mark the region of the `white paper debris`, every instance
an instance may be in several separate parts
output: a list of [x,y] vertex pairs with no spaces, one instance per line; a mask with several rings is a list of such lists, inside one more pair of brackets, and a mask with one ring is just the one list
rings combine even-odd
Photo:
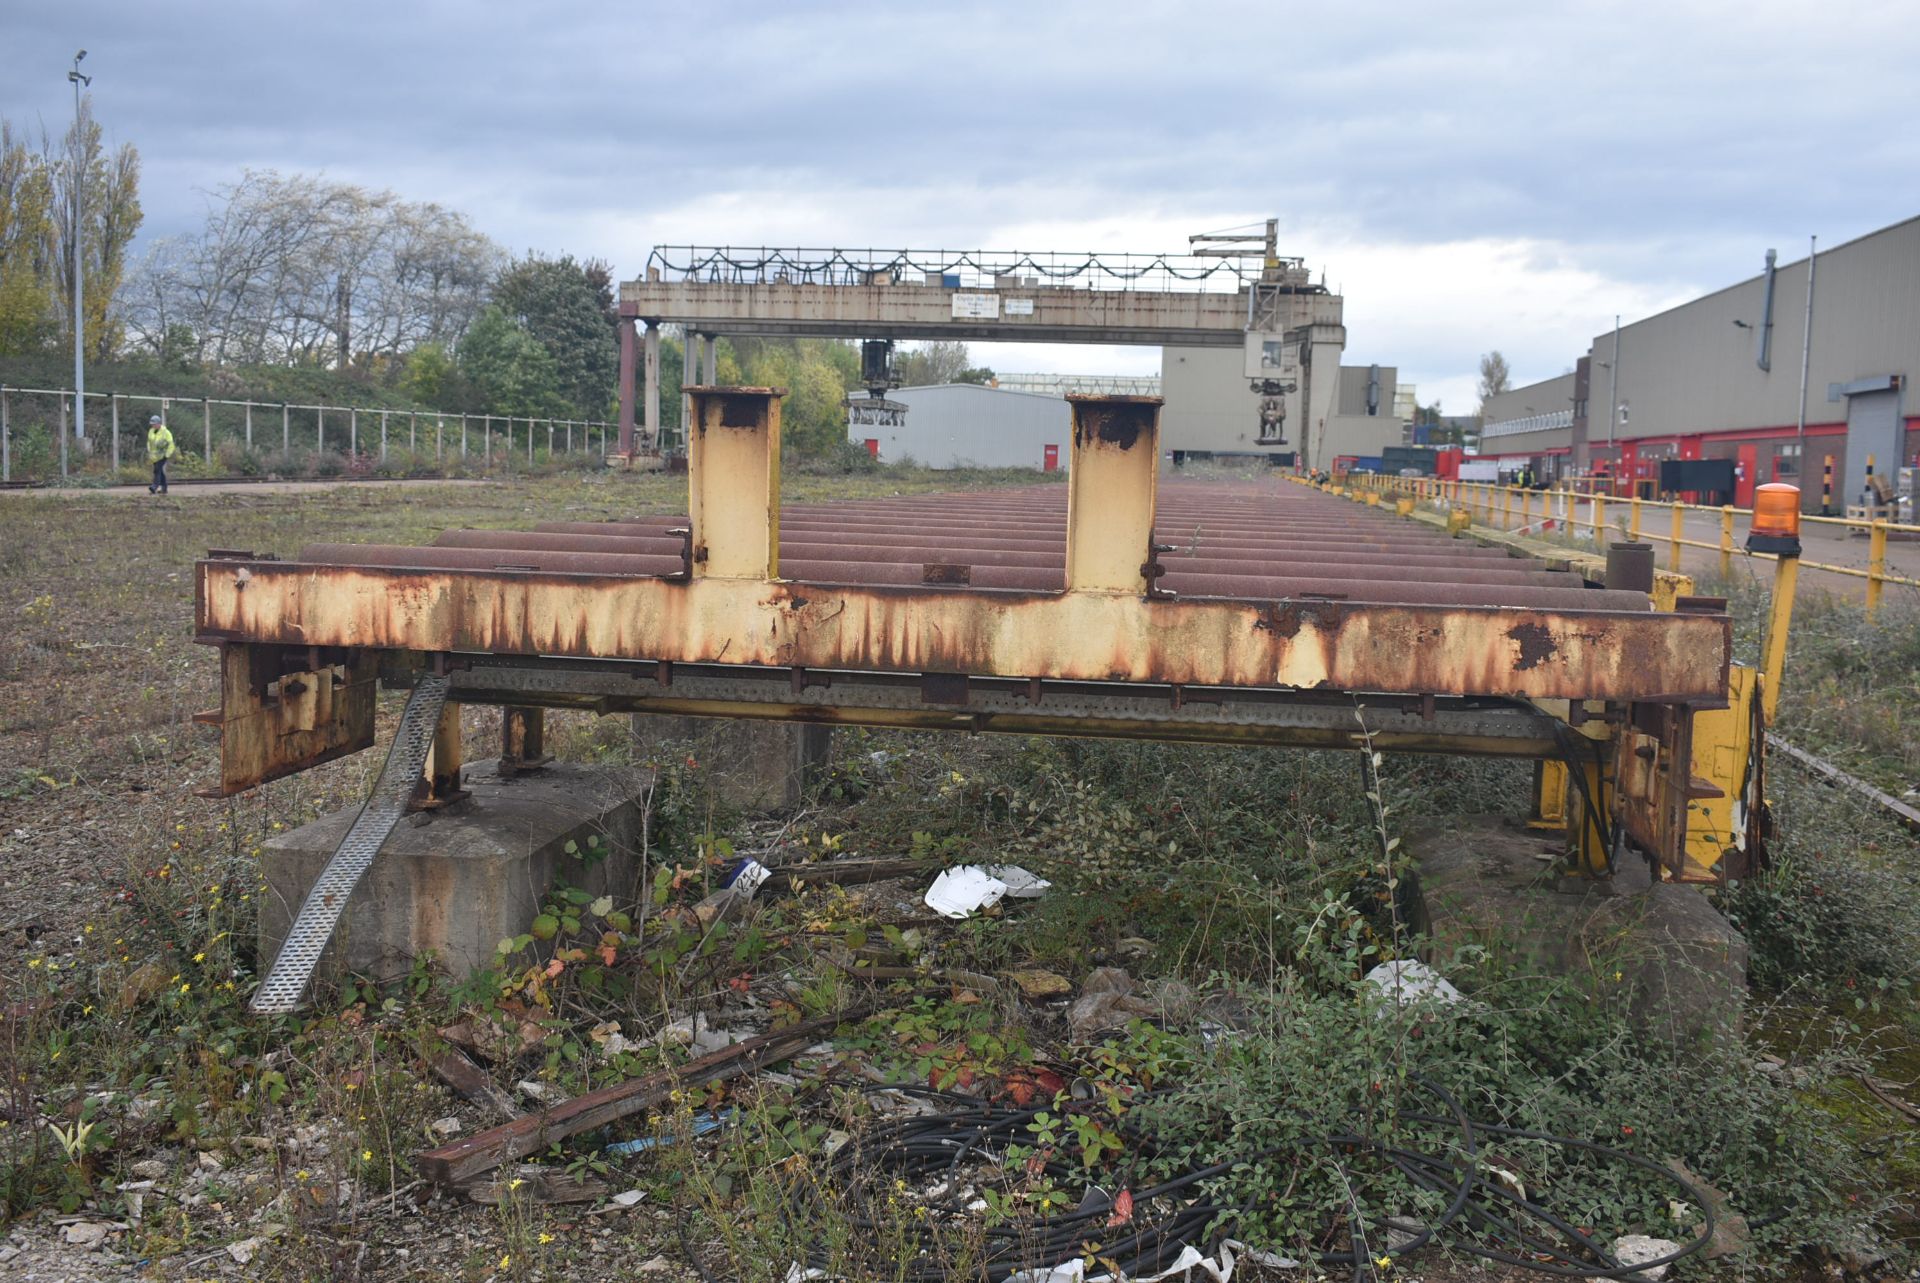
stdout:
[[516,1089],[526,1098],[537,1105],[550,1106],[562,1103],[568,1098],[567,1092],[556,1085],[535,1080],[522,1080],[516,1083]]
[[1008,885],[979,866],[966,865],[947,869],[940,874],[925,894],[924,903],[936,912],[950,919],[963,919],[980,910],[997,904],[1008,892]]
[[633,1189],[613,1195],[611,1201],[614,1205],[625,1208],[630,1208],[639,1204],[646,1196],[646,1191],[639,1189]]
[[1369,971],[1362,980],[1364,984],[1395,1000],[1396,1005],[1403,1006],[1428,1001],[1441,1005],[1449,1005],[1462,1001],[1464,995],[1434,969],[1415,959],[1380,964]]

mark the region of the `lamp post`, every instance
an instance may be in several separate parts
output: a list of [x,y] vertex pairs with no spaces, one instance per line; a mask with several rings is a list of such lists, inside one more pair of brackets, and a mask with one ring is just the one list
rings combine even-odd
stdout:
[[73,202],[72,237],[75,410],[75,435],[78,440],[85,440],[84,397],[83,258],[83,186],[85,171],[85,140],[83,131],[81,88],[91,84],[91,77],[82,74],[78,68],[88,52],[82,48],[75,56],[67,77],[74,88],[75,107],[72,164]]

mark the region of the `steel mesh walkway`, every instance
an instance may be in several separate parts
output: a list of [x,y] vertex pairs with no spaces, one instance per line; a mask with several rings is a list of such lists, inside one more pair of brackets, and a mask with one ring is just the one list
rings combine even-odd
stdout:
[[422,677],[409,696],[393,744],[367,801],[307,896],[270,971],[249,1004],[254,1013],[285,1013],[297,1009],[353,891],[403,816],[424,769],[449,691],[449,680],[443,676]]

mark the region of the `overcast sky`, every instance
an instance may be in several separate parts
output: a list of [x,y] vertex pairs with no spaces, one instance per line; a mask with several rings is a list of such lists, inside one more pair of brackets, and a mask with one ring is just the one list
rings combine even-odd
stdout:
[[[597,3],[194,3],[183,0],[0,0],[0,116],[62,129],[73,111],[65,70],[82,46],[103,128],[143,154],[146,238],[192,230],[211,191],[247,167],[316,172],[454,206],[508,248],[605,257],[623,278],[639,274],[656,243],[1182,251],[1189,233],[1279,216],[1283,252],[1303,255],[1347,296],[1348,361],[1390,364],[1451,412],[1471,412],[1478,353],[1503,349],[1520,383],[1561,373],[1618,311],[1630,320],[1756,272],[1769,245],[1786,260],[1920,212],[1920,6],[1911,1],[1566,3],[1555,0],[1281,4],[1131,3],[846,3],[614,0]],[[1158,350],[975,345],[975,357],[1002,369],[1158,372]]]

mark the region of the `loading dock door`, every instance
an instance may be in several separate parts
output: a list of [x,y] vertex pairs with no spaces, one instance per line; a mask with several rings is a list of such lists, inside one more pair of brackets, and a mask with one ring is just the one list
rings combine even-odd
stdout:
[[1847,399],[1847,447],[1845,455],[1845,481],[1841,503],[1854,504],[1862,502],[1868,456],[1873,455],[1876,476],[1888,476],[1899,466],[1903,446],[1900,415],[1900,389],[1894,380],[1872,380],[1883,386],[1872,390],[1852,390],[1858,383],[1842,389]]
[[1743,508],[1752,508],[1758,468],[1758,447],[1754,444],[1743,444],[1738,447],[1734,505]]

